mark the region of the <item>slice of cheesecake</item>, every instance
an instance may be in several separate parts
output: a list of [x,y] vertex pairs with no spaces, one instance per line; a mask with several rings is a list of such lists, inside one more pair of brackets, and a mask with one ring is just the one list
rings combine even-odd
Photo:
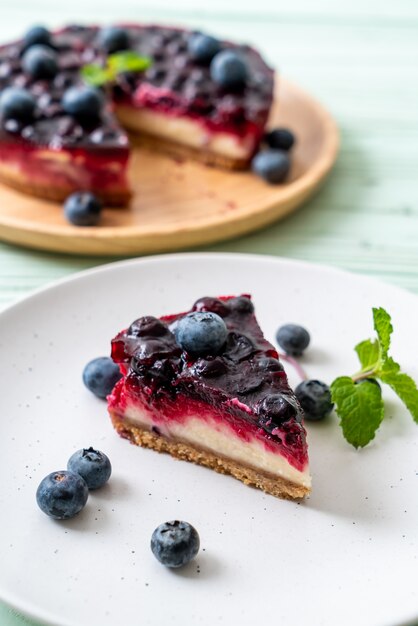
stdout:
[[26,41],[22,40],[0,47],[0,96],[5,89],[12,87],[25,90],[33,100],[35,109],[23,117],[0,114],[0,180],[24,192],[61,202],[73,191],[89,189],[109,204],[126,204],[130,197],[128,174],[129,142],[126,130],[137,132],[142,142],[162,150],[195,158],[207,163],[234,169],[247,167],[262,138],[273,98],[273,72],[254,49],[219,40],[219,53],[233,50],[239,54],[246,67],[245,80],[237,87],[229,88],[216,82],[212,77],[209,62],[195,59],[189,48],[193,32],[164,26],[126,24],[117,29],[124,42],[122,48],[149,59],[150,67],[144,71],[121,71],[100,89],[104,105],[100,112],[85,119],[74,117],[62,106],[67,89],[83,87],[85,66],[105,67],[112,52],[101,29],[96,26],[70,26],[51,34],[47,46],[53,59],[53,68],[48,76],[36,76],[25,61],[28,50]]
[[275,348],[264,338],[256,319],[250,296],[237,297],[203,298],[196,302],[191,311],[210,311],[220,316],[226,326],[226,339],[220,349],[200,356],[185,351],[176,338],[176,326],[187,313],[159,318],[143,317],[133,322],[129,328],[119,333],[112,342],[112,357],[120,366],[123,376],[107,400],[113,424],[119,434],[138,445],[169,453],[174,457],[194,462],[233,476],[270,494],[286,498],[301,498],[309,493],[311,482],[309,473],[307,447],[302,410],[289,385]]

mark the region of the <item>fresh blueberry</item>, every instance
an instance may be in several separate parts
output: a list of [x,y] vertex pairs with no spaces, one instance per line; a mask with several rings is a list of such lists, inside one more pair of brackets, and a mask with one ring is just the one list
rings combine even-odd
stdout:
[[94,120],[99,117],[103,106],[103,98],[101,92],[92,87],[71,87],[65,91],[62,100],[62,105],[65,112],[70,115],[82,121]]
[[84,479],[89,489],[96,489],[101,487],[109,480],[112,469],[109,458],[102,452],[94,449],[91,447],[87,449],[80,449],[71,456],[67,464],[67,469],[71,472],[78,474]]
[[35,79],[49,79],[54,78],[58,71],[57,54],[49,47],[42,44],[38,44],[30,47],[23,56],[22,60],[22,64],[24,71]]
[[225,323],[221,317],[215,313],[211,312],[193,312],[188,314],[179,320],[175,328],[175,334],[177,342],[183,349],[192,354],[200,355],[215,354],[223,347],[226,341],[228,332]]
[[25,34],[23,38],[23,46],[25,50],[31,46],[41,44],[41,45],[52,46],[51,34],[49,30],[43,26],[38,25],[30,28]]
[[188,42],[188,50],[193,60],[200,64],[205,65],[210,63],[214,57],[220,50],[221,46],[219,40],[211,36],[200,33],[195,33],[190,38]]
[[117,364],[114,363],[110,357],[98,357],[89,362],[85,367],[83,371],[83,381],[86,387],[99,398],[106,398],[112,391],[115,385],[120,379],[122,375]]
[[39,506],[45,514],[55,519],[67,519],[73,517],[82,510],[86,503],[88,498],[88,486],[82,477],[78,474],[70,471],[63,470],[61,471],[53,472],[45,477],[39,485],[36,494],[36,499]]
[[265,150],[255,155],[252,161],[251,167],[254,173],[262,178],[267,182],[271,184],[277,184],[283,182],[286,178],[290,169],[290,159],[288,153],[282,150]]
[[100,220],[102,208],[102,203],[95,195],[89,192],[75,192],[67,198],[64,204],[64,214],[69,222],[77,226],[94,226],[98,224]]
[[370,383],[375,385],[376,386],[380,389],[381,389],[381,386],[379,382],[374,378],[367,378],[357,381],[356,380],[356,384]]
[[297,414],[297,409],[289,397],[282,394],[276,393],[264,397],[258,405],[257,410],[259,417],[259,424],[268,432],[272,432],[274,429],[290,419],[295,418]]
[[210,72],[212,80],[225,90],[235,91],[241,89],[245,86],[248,72],[246,63],[239,54],[231,50],[224,50],[215,55],[210,66]]
[[200,541],[199,536],[195,528],[187,522],[175,520],[161,524],[153,532],[151,540],[151,549],[154,555],[160,563],[171,568],[177,568],[185,565],[191,561],[198,553],[200,545]]
[[281,150],[288,151],[292,148],[295,142],[295,137],[293,133],[289,130],[284,128],[276,128],[266,134],[265,139],[268,146],[273,149],[277,149]]
[[33,119],[36,107],[36,101],[30,92],[25,89],[17,87],[8,87],[0,93],[0,115],[4,120],[13,119],[23,122],[28,122]]
[[130,43],[129,34],[126,29],[114,26],[102,28],[99,33],[98,40],[99,44],[109,55],[117,52],[126,50],[130,48]]
[[295,390],[295,394],[304,412],[306,419],[310,421],[317,421],[322,419],[331,412],[333,405],[329,387],[324,383],[318,380],[305,380],[298,385]]
[[302,326],[294,324],[286,324],[279,328],[276,334],[276,339],[278,344],[285,352],[291,356],[300,356],[310,343],[310,336],[307,330]]

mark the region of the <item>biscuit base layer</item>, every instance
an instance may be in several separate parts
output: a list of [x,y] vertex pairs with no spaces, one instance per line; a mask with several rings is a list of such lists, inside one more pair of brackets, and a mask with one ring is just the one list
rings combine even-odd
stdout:
[[303,485],[299,485],[280,477],[267,475],[253,468],[240,464],[233,460],[218,456],[207,450],[197,448],[187,443],[167,439],[150,431],[134,425],[114,412],[110,411],[111,419],[114,427],[120,436],[130,440],[134,444],[139,446],[153,449],[159,452],[168,453],[175,458],[202,465],[223,474],[231,475],[245,484],[258,488],[271,495],[287,499],[300,499],[309,494],[310,490]]

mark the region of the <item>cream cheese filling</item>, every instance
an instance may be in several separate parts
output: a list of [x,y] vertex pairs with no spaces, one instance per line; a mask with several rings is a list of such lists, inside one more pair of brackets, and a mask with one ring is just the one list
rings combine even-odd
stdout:
[[175,420],[155,422],[150,414],[145,409],[129,403],[124,412],[124,417],[134,425],[151,431],[152,426],[156,426],[161,434],[168,439],[181,441],[233,460],[271,475],[274,475],[310,489],[311,479],[308,466],[302,472],[290,465],[286,459],[279,454],[274,453],[265,448],[261,442],[254,438],[249,441],[243,441],[226,425],[214,420],[207,419],[203,420],[197,416],[189,415],[184,423]]
[[116,109],[116,114],[122,125],[127,128],[138,132],[142,132],[196,149],[206,150],[224,156],[236,159],[245,159],[252,155],[255,145],[254,136],[240,137],[228,133],[220,132],[212,133],[203,126],[190,118],[170,116],[155,111],[144,109],[136,109],[119,105]]

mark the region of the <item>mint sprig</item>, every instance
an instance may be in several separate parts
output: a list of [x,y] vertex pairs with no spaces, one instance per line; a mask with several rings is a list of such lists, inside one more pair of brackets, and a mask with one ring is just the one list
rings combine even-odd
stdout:
[[376,339],[363,341],[355,347],[361,366],[360,372],[350,377],[343,376],[336,379],[331,385],[331,392],[341,424],[344,436],[348,442],[357,448],[366,446],[374,437],[384,417],[384,405],[381,388],[379,382],[388,384],[403,402],[417,424],[418,422],[418,389],[413,379],[401,371],[401,367],[389,354],[390,345],[393,328],[390,315],[382,308],[373,308],[373,315],[374,327],[377,335]]
[[142,72],[149,68],[152,64],[152,60],[133,51],[129,50],[128,51],[118,52],[108,56],[106,61],[106,65],[102,66],[98,64],[89,64],[84,66],[81,70],[81,75],[84,81],[90,86],[99,87],[114,81],[119,74],[126,72]]

